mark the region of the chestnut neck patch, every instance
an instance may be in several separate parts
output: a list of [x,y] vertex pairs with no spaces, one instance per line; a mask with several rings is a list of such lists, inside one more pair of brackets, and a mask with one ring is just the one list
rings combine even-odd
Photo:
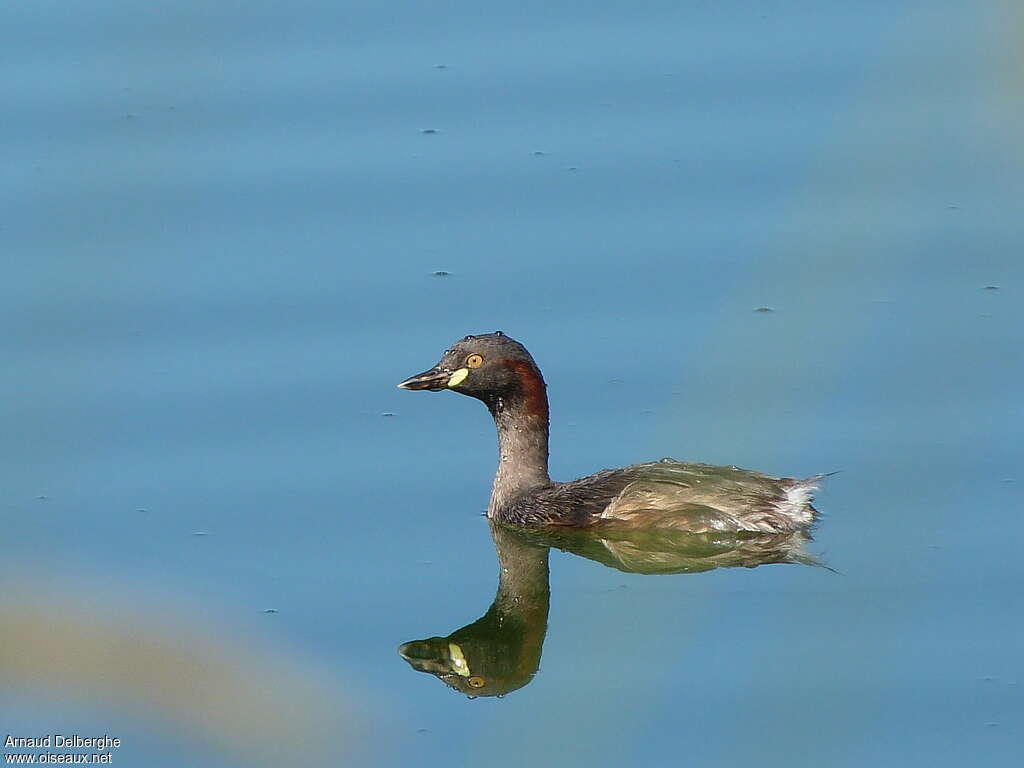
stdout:
[[539,371],[536,367],[528,362],[519,360],[508,360],[505,365],[513,370],[519,381],[524,413],[546,424],[548,422],[549,414],[545,383]]

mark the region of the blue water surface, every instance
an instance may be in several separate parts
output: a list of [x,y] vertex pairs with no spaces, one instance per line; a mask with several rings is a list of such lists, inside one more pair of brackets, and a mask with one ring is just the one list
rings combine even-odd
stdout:
[[[1024,331],[1024,156],[1020,10],[1015,2],[463,2],[133,2],[5,3],[0,241],[2,562],[0,735],[105,734],[122,739],[111,763],[126,766],[327,765],[1011,766],[1024,750],[1021,583]],[[627,574],[553,551],[549,629],[537,678],[505,698],[468,700],[407,666],[395,649],[410,639],[446,634],[483,614],[494,595],[498,569],[484,517],[496,455],[488,413],[469,399],[397,391],[395,383],[432,365],[454,338],[499,328],[527,344],[544,371],[552,402],[552,475],[559,480],[666,455],[796,476],[839,470],[819,495],[823,518],[812,547],[835,571],[787,564],[668,577]]]

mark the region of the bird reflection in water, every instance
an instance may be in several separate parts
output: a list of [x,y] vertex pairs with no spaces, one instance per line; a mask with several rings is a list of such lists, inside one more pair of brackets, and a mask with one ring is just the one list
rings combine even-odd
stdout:
[[803,549],[811,537],[806,529],[783,534],[696,534],[662,530],[640,531],[632,527],[593,529],[554,529],[524,530],[489,521],[499,564],[499,587],[493,603],[480,619],[447,635],[408,642],[399,646],[399,653],[415,670],[432,674],[448,686],[471,697],[503,695],[529,684],[538,670],[547,627],[550,598],[548,559],[550,548],[560,549],[625,572],[644,574],[689,574],[729,567],[753,567],[775,563],[821,565]]

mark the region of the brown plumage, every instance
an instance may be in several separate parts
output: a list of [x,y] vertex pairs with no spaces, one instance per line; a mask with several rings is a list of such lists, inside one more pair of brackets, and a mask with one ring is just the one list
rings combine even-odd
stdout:
[[603,471],[569,482],[551,482],[548,473],[548,405],[545,382],[535,362],[523,345],[500,332],[466,337],[453,345],[434,367],[397,385],[405,389],[439,391],[447,389],[482,400],[494,418],[499,440],[499,462],[488,510],[489,518],[524,527],[645,527],[695,533],[721,532],[784,533],[808,528],[817,514],[810,501],[820,475],[807,479],[779,478],[733,466],[716,466],[668,459]]

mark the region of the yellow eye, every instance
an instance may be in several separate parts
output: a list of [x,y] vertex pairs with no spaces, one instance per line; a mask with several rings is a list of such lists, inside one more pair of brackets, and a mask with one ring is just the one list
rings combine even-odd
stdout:
[[481,677],[469,677],[467,681],[470,686],[477,689],[482,688],[485,684],[485,680]]
[[483,364],[483,359],[481,355],[477,354],[473,354],[468,357],[466,361],[466,365],[471,368],[476,368]]

